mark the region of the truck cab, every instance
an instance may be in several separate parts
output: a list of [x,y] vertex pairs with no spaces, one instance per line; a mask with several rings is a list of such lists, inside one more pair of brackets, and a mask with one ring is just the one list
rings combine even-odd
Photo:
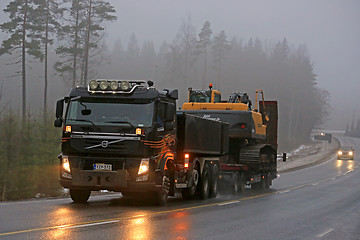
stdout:
[[92,190],[101,190],[120,191],[125,195],[134,192],[154,192],[154,197],[160,200],[166,196],[162,187],[166,181],[165,177],[166,165],[173,161],[176,149],[176,100],[178,96],[177,90],[167,90],[159,91],[154,88],[152,81],[130,80],[114,80],[99,79],[90,81],[88,87],[77,87],[71,90],[70,94],[57,102],[55,126],[63,128],[61,153],[59,157],[60,165],[60,185],[70,189],[71,198],[76,202],[86,202]]

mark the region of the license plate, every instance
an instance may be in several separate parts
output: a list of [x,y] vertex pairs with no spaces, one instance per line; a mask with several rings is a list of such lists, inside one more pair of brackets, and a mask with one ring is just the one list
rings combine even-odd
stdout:
[[99,170],[108,171],[112,171],[112,165],[110,164],[96,163],[97,164],[93,164],[93,170]]

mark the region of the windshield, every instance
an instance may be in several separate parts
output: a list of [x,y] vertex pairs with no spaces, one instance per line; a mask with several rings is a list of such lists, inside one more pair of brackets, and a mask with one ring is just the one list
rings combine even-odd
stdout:
[[107,125],[111,126],[116,125],[127,125],[131,127],[150,127],[153,121],[154,103],[131,103],[117,102],[113,100],[102,100],[96,99],[96,102],[89,100],[81,100],[70,101],[65,123],[70,124],[93,125],[97,126],[102,125]]
[[193,91],[191,92],[190,93],[190,98],[189,102],[208,102],[206,103],[210,102],[210,92],[208,91]]

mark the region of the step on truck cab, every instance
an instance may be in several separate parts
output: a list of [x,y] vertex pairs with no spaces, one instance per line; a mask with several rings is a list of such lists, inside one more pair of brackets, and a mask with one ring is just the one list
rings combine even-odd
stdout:
[[92,191],[106,190],[120,192],[126,197],[132,197],[149,198],[159,205],[164,205],[169,195],[173,197],[176,190],[180,190],[185,198],[191,198],[198,194],[203,199],[216,196],[221,156],[227,155],[228,143],[228,124],[198,117],[184,113],[176,113],[177,90],[158,90],[154,87],[152,81],[134,80],[117,80],[99,79],[90,81],[87,87],[76,87],[71,90],[70,94],[57,102],[55,126],[62,127],[62,139],[61,152],[59,156],[60,166],[60,185],[70,190],[70,195],[73,201],[79,203],[87,202]]

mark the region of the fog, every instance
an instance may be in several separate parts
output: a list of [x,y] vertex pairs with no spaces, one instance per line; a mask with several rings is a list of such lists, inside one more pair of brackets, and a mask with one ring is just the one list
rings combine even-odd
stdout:
[[[360,107],[357,103],[357,95],[360,91],[360,27],[360,2],[355,0],[335,1],[322,0],[316,1],[309,0],[295,1],[284,0],[266,1],[242,1],[236,0],[214,1],[210,2],[206,0],[188,1],[145,0],[129,1],[111,0],[110,2],[116,9],[117,21],[107,25],[105,39],[109,52],[113,49],[115,41],[120,39],[124,48],[133,32],[136,36],[140,46],[146,41],[153,41],[157,50],[164,40],[171,43],[175,37],[182,22],[190,15],[197,34],[206,20],[210,21],[213,32],[217,33],[224,29],[229,38],[235,37],[246,42],[251,38],[257,38],[270,43],[275,43],[286,38],[290,45],[297,46],[301,44],[306,44],[317,77],[317,81],[320,87],[329,91],[332,110],[328,122],[322,127],[332,129],[345,130],[346,123],[350,123],[354,115],[357,120],[360,116]],[[17,108],[21,98],[20,88],[21,84],[20,77],[14,78],[7,78],[13,74],[14,67],[6,66],[2,55],[0,59],[1,82],[3,86],[4,101]],[[29,83],[28,96],[29,105],[33,107],[41,104],[41,95],[35,89],[42,84],[41,73],[29,70],[29,79],[36,79]],[[54,103],[55,99],[60,97],[68,91],[68,85],[62,81],[52,82],[49,87],[50,104]],[[4,12],[0,12],[0,22],[6,21],[8,16]],[[0,8],[4,9],[9,0],[1,0]],[[0,40],[6,38],[5,34],[0,33]]]

